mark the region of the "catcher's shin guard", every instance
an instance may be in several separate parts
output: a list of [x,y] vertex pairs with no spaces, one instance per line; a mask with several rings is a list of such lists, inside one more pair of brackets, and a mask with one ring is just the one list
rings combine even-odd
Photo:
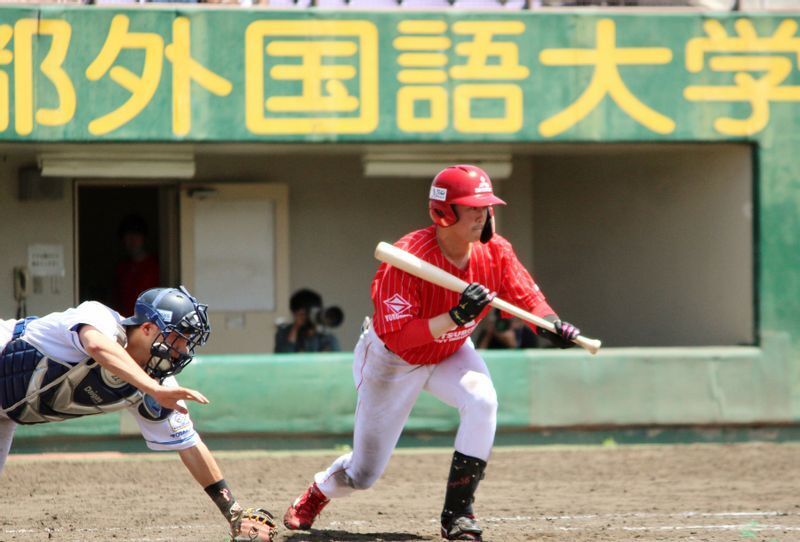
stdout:
[[306,530],[310,529],[313,523],[323,509],[330,501],[319,489],[314,481],[301,496],[297,498],[284,515],[284,524],[287,529],[294,530]]
[[447,487],[444,506],[441,517],[443,538],[450,540],[467,540],[480,541],[482,531],[475,520],[472,507],[475,492],[484,474],[486,462],[478,458],[467,456],[456,451],[453,456]]

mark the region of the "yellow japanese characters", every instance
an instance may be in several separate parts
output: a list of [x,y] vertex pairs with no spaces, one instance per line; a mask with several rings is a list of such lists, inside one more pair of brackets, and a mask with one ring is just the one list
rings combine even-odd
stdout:
[[782,85],[794,69],[792,59],[796,59],[800,67],[800,37],[796,36],[798,27],[796,22],[788,19],[781,22],[771,36],[759,38],[751,20],[739,19],[735,24],[737,36],[729,36],[718,20],[708,20],[703,24],[708,37],[694,38],[689,41],[686,48],[686,69],[692,73],[700,73],[705,66],[705,55],[713,55],[708,64],[712,72],[734,73],[734,85],[721,86],[707,85],[695,85],[687,87],[684,91],[685,99],[693,101],[743,102],[750,104],[751,114],[747,119],[721,118],[714,121],[715,130],[727,135],[740,136],[754,134],[764,129],[770,118],[770,101],[783,102],[800,101],[800,86]]
[[[203,67],[191,58],[189,20],[183,17],[176,18],[172,24],[173,42],[165,48],[163,38],[157,33],[129,32],[129,17],[117,14],[113,19],[105,42],[100,52],[86,70],[88,80],[97,81],[108,73],[111,79],[131,93],[130,98],[118,108],[90,122],[88,128],[92,135],[102,135],[112,132],[136,117],[151,101],[161,80],[164,53],[173,65],[172,91],[173,117],[173,134],[186,135],[191,128],[191,99],[190,84],[193,79],[204,88],[217,95],[222,96],[229,94],[232,89],[231,83]],[[144,62],[141,75],[137,75],[123,66],[114,65],[123,49],[140,49],[144,51]]]
[[[15,132],[20,135],[27,135],[32,132],[35,122],[46,126],[61,126],[66,124],[73,118],[77,104],[75,89],[69,76],[62,66],[66,57],[71,35],[71,27],[67,22],[58,20],[19,19],[13,28],[9,25],[0,25],[0,65],[14,64],[14,92]],[[52,39],[50,48],[38,68],[44,76],[54,87],[57,94],[57,108],[38,108],[35,112],[34,74],[35,70],[33,58],[34,40],[35,35],[49,35]],[[11,93],[9,78],[6,73],[0,71],[0,131],[7,129],[9,124],[9,101]],[[13,53],[7,49],[13,35],[14,40]]]
[[[87,32],[85,22],[72,11],[69,16],[32,18],[29,12],[0,26],[0,134],[28,139],[60,137],[67,133],[80,139],[128,137],[239,139],[276,138],[323,140],[346,136],[369,136],[380,140],[474,138],[521,140],[567,137],[652,137],[649,133],[678,138],[701,136],[744,137],[756,135],[768,128],[772,109],[800,101],[800,41],[797,18],[683,19],[667,18],[664,32],[632,27],[627,18],[585,17],[586,36],[564,18],[548,16],[448,16],[434,12],[371,18],[331,16],[297,17],[264,12],[215,27],[212,39],[198,31],[216,21],[214,12],[108,12]],[[587,46],[552,47],[560,41]]]
[[602,101],[605,96],[609,96],[625,113],[652,131],[663,134],[671,133],[675,128],[675,123],[671,119],[647,106],[631,93],[623,81],[618,69],[619,65],[641,65],[664,64],[671,61],[672,53],[671,49],[660,47],[616,48],[616,28],[613,20],[605,19],[598,21],[596,28],[596,49],[546,49],[539,54],[542,64],[550,66],[595,66],[595,71],[589,86],[575,102],[562,111],[540,123],[539,132],[546,137],[553,137],[565,131],[582,120]]
[[[503,37],[523,34],[525,24],[519,21],[462,21],[453,23],[451,30],[455,37],[465,36],[467,40],[459,40],[454,49],[457,60],[448,70],[449,58],[447,53],[452,47],[452,39],[447,35],[448,25],[444,20],[405,20],[398,24],[398,36],[392,44],[399,51],[397,79],[401,86],[397,93],[397,126],[403,132],[441,132],[450,126],[450,110],[452,109],[453,128],[459,133],[514,133],[522,128],[523,114],[523,93],[519,84],[507,82],[527,79],[530,69],[519,64],[518,44]],[[485,116],[475,115],[473,105],[478,99],[499,102],[500,114]]]
[[[247,129],[254,134],[333,134],[370,133],[378,126],[378,32],[374,24],[368,21],[348,20],[278,21],[270,20],[251,23],[247,28],[245,38],[245,116]],[[271,91],[271,82],[294,83],[297,91],[290,94],[276,94]]]

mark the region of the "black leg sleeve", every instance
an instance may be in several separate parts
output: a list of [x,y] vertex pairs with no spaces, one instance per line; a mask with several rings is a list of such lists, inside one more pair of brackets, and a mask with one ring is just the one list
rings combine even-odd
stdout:
[[234,513],[241,509],[227,484],[224,479],[204,488],[206,492],[229,522]]
[[474,495],[480,481],[483,477],[487,463],[480,459],[464,455],[456,451],[453,456],[448,481],[442,517],[443,521],[456,517],[473,514],[472,505]]

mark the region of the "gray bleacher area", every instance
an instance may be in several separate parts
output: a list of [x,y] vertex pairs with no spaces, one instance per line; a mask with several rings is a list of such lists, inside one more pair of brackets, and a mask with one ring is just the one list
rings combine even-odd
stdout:
[[553,8],[604,7],[659,8],[682,8],[721,11],[796,10],[800,10],[800,0],[48,0],[0,0],[0,5],[41,4],[90,4],[103,5],[161,3],[235,5],[282,9],[413,9],[420,10],[443,9],[476,10],[533,10]]

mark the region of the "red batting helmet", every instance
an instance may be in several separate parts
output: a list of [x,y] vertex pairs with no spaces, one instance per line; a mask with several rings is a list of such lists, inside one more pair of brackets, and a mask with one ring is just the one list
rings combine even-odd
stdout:
[[[475,207],[489,207],[489,218],[487,222],[487,228],[493,230],[491,205],[505,205],[504,201],[493,194],[492,182],[487,173],[480,168],[470,165],[456,165],[448,167],[437,174],[433,180],[429,195],[429,213],[433,222],[442,227],[449,227],[458,221],[453,205],[457,204]],[[488,240],[492,235],[487,232]]]

